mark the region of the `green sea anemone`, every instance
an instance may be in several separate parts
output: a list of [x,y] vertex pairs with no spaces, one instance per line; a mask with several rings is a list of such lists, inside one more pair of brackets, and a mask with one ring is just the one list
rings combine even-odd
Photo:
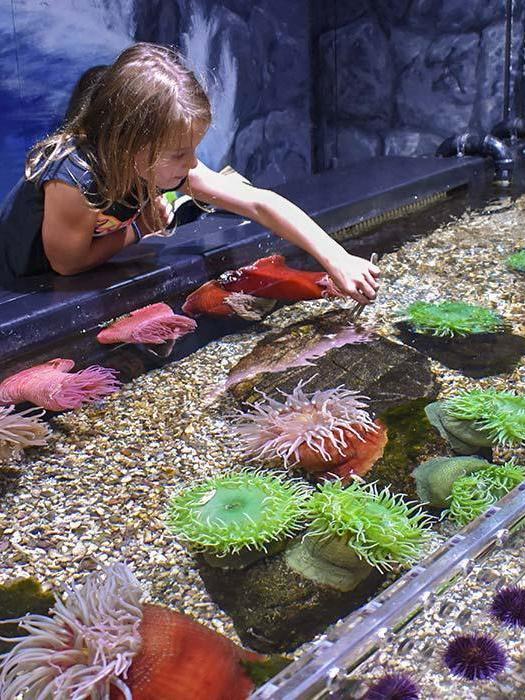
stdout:
[[523,249],[506,258],[505,262],[508,268],[520,272],[525,272],[525,249]]
[[428,541],[431,532],[428,526],[432,519],[422,511],[419,506],[405,501],[402,496],[393,494],[386,488],[379,490],[375,483],[363,485],[354,482],[345,489],[339,481],[324,483],[308,502],[308,511],[311,522],[306,536],[316,539],[321,545],[325,542],[332,548],[334,539],[371,565],[382,571],[390,569],[394,563],[412,563],[420,557],[423,545]]
[[445,508],[452,491],[453,485],[457,479],[470,474],[482,468],[491,466],[488,461],[475,457],[459,456],[457,457],[438,457],[422,463],[412,472],[416,482],[416,490],[421,500],[436,508]]
[[450,505],[447,513],[458,525],[463,526],[482,514],[493,504],[525,480],[525,467],[517,465],[511,461],[501,465],[491,465],[466,476],[457,479],[453,484],[450,499]]
[[443,410],[445,414],[462,421],[469,422],[474,429],[483,432],[492,442],[504,445],[520,445],[525,443],[525,397],[516,395],[510,392],[500,392],[493,390],[476,390],[465,391],[445,401],[443,405]]
[[481,333],[495,333],[504,330],[504,319],[498,314],[490,309],[461,302],[446,301],[434,303],[422,301],[418,301],[409,305],[405,313],[411,326],[418,333],[443,337],[466,336]]
[[223,558],[253,552],[264,555],[270,545],[293,536],[304,527],[307,500],[309,492],[308,487],[298,480],[284,479],[280,474],[245,470],[240,472],[210,478],[190,489],[182,491],[170,501],[168,523],[173,533],[194,551],[201,551],[213,557]]
[[472,421],[463,420],[456,418],[448,413],[444,408],[445,401],[439,401],[428,404],[425,408],[425,413],[429,421],[439,432],[442,437],[448,441],[455,453],[462,455],[472,455],[477,453],[482,448],[491,447],[493,442],[485,432],[475,427],[476,424]]

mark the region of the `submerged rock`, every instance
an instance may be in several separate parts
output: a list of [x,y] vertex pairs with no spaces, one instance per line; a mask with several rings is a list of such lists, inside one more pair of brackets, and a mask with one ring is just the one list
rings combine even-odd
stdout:
[[[29,613],[47,615],[50,609],[55,603],[55,597],[49,592],[44,591],[39,583],[35,579],[29,578],[6,585],[0,586],[0,621],[14,619]],[[21,632],[17,624],[0,624],[0,636],[10,638],[20,636]],[[0,654],[9,651],[13,645],[0,641]]]
[[[288,368],[271,372],[266,368],[230,387],[231,392],[240,402],[253,403],[261,400],[261,391],[274,399],[280,397],[279,389],[290,394],[300,382],[308,382],[308,391],[322,390],[343,384],[350,390],[357,391],[370,399],[370,408],[379,416],[389,408],[418,399],[434,399],[437,394],[437,387],[427,358],[417,351],[379,336],[373,336],[368,343],[349,343],[332,348],[306,366],[293,366],[289,363]],[[305,352],[305,337],[311,337],[310,325],[306,326],[304,333],[299,332],[300,325],[294,324],[283,331],[270,342],[262,342],[256,348],[256,366],[280,364],[284,355],[291,364],[292,359]],[[241,367],[246,371],[248,358],[244,358],[232,369],[231,376]],[[278,347],[285,346],[280,357]]]
[[216,603],[231,616],[236,630],[242,642],[255,650],[266,653],[291,651],[325,630],[327,626],[356,609],[375,593],[384,576],[365,562],[356,559],[356,566],[350,574],[347,570],[340,576],[341,588],[335,575],[330,580],[332,585],[308,578],[291,568],[287,560],[287,554],[283,553],[257,562],[250,567],[240,570],[224,570],[208,566],[202,557],[198,557],[199,570],[208,591]]
[[519,360],[525,353],[525,338],[515,335],[510,332],[476,333],[466,336],[442,337],[415,332],[409,324],[403,321],[396,324],[401,340],[409,346],[415,348],[424,354],[440,362],[447,367],[458,370],[464,375],[475,378],[483,377],[512,371]]
[[238,385],[237,391],[241,391],[245,381],[247,387],[250,387],[250,380],[266,372],[280,372],[293,367],[309,366],[331,350],[348,344],[352,345],[371,342],[374,336],[365,328],[355,325],[351,320],[349,310],[336,310],[322,315],[294,323],[281,330],[270,332],[245,356],[231,370],[225,385],[225,390]]
[[383,456],[374,466],[370,476],[381,486],[393,486],[396,492],[408,495],[411,499],[418,498],[415,482],[411,472],[422,462],[433,457],[441,456],[449,452],[447,443],[432,427],[425,414],[425,410],[428,400],[423,398],[392,407],[380,416],[381,421],[386,424],[388,432],[388,439]]

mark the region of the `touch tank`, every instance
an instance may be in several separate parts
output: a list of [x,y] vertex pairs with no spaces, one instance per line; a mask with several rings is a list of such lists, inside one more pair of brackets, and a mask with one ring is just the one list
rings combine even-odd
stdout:
[[[460,631],[487,632],[486,626],[472,624],[472,613],[505,585],[519,585],[521,572],[515,553],[524,503],[519,471],[524,463],[521,399],[523,395],[523,278],[506,260],[522,248],[522,200],[493,199],[478,212],[449,214],[459,192],[416,214],[388,217],[338,234],[340,238],[366,233],[380,254],[383,283],[380,300],[353,324],[353,303],[339,298],[313,300],[279,306],[260,322],[233,319],[229,333],[185,354],[181,349],[192,333],[169,345],[153,345],[145,339],[102,346],[95,337],[106,330],[98,326],[67,342],[67,355],[78,362],[66,375],[99,362],[126,383],[119,391],[75,410],[46,414],[44,423],[52,432],[45,445],[33,445],[2,469],[3,510],[1,515],[2,584],[33,576],[47,590],[60,590],[65,583],[84,580],[101,567],[126,562],[138,580],[145,605],[162,605],[188,615],[260,654],[278,654],[286,668],[254,690],[254,698],[364,697],[383,674],[405,674],[423,698],[445,690],[451,697],[478,697],[477,691],[520,693],[520,627],[501,628],[490,618],[490,634],[504,650],[505,662],[493,680],[472,681],[449,674],[442,658],[448,644]],[[346,422],[332,424],[344,433],[350,415],[359,417],[362,433],[344,441],[354,447],[339,460],[337,446],[326,466],[299,449],[299,459],[282,460],[295,452],[268,451],[258,460],[242,443],[242,425],[254,411],[265,418],[295,416],[301,404],[307,425],[314,409]],[[447,300],[461,301],[460,323],[479,323],[481,307],[498,325],[460,338],[461,352],[440,346],[452,337],[457,309],[440,315],[439,333],[427,339],[422,353],[417,347],[420,337],[403,337],[399,324],[410,324],[409,306],[418,302],[437,305]],[[494,481],[493,498],[468,525],[453,517],[452,498],[474,493],[487,468],[494,464],[508,471]],[[181,529],[176,498],[188,514],[191,493],[198,525],[211,524],[209,536]],[[246,502],[252,528],[230,529],[219,509],[234,517]],[[212,510],[228,477],[245,474],[234,499],[226,489],[217,511]],[[59,356],[66,348],[63,344],[39,349],[25,365]],[[484,391],[481,414],[463,412],[474,391]],[[339,491],[354,498],[338,521]],[[359,508],[367,528],[343,516]],[[392,243],[401,232],[414,231],[413,240]],[[471,581],[471,601],[459,586]],[[461,411],[449,403],[459,396],[463,402]],[[315,447],[317,419],[308,439]],[[402,534],[411,547],[399,550]],[[42,601],[25,609],[41,612]],[[357,449],[370,444],[366,459]],[[426,463],[417,480],[412,473]],[[460,489],[459,479],[471,479]]]

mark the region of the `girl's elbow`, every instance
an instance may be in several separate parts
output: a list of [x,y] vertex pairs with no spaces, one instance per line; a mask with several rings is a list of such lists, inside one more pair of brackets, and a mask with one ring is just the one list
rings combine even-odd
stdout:
[[50,259],[50,265],[53,271],[61,276],[72,276],[77,274],[83,270],[69,264],[58,261],[54,261]]
[[279,209],[279,204],[282,203],[282,197],[271,190],[257,188],[253,201],[253,205],[256,218],[266,217]]

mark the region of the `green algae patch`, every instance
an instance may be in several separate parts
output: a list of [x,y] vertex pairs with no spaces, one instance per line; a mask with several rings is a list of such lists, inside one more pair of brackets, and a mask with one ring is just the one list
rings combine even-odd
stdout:
[[405,312],[407,319],[415,332],[440,337],[448,337],[465,336],[483,333],[495,333],[503,331],[505,326],[505,321],[500,315],[491,309],[458,301],[444,301],[436,303],[422,301],[418,301],[409,305]]
[[514,271],[525,273],[525,248],[511,255],[506,258],[505,263],[508,268]]
[[388,440],[383,456],[372,469],[370,476],[382,486],[391,486],[397,492],[405,493],[411,498],[419,498],[416,490],[412,472],[420,463],[435,456],[441,455],[447,451],[447,443],[433,429],[425,413],[425,408],[429,403],[428,399],[422,398],[389,409],[378,417],[387,426]]
[[249,660],[240,660],[240,663],[257,688],[262,685],[274,677],[278,673],[288,666],[293,660],[293,658],[277,654],[270,654],[264,659],[259,661]]
[[[0,621],[18,618],[28,613],[47,615],[50,609],[56,602],[54,595],[43,590],[40,584],[35,579],[29,578],[6,585],[0,586]],[[0,637],[18,637],[21,633],[18,624],[0,624]],[[0,641],[0,654],[9,651],[12,646],[8,643]]]

